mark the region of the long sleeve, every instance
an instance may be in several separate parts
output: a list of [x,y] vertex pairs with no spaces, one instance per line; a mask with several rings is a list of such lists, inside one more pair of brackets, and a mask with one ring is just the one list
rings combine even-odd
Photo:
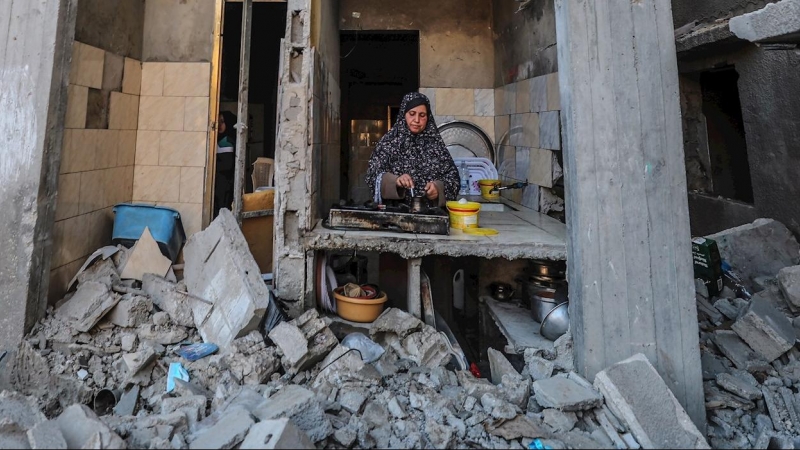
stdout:
[[451,201],[456,200],[459,192],[461,182],[458,170],[451,158],[449,158],[449,163],[444,168],[441,180],[444,186],[446,200]]
[[[368,163],[368,167],[366,175],[366,183],[372,190],[372,196],[375,197],[376,189],[381,189],[387,180],[387,177],[383,177],[379,186],[377,182],[378,177],[386,173],[391,173],[390,161],[390,157],[387,150],[387,146],[383,145],[385,137],[378,144],[372,154]],[[392,197],[383,197],[387,199]]]

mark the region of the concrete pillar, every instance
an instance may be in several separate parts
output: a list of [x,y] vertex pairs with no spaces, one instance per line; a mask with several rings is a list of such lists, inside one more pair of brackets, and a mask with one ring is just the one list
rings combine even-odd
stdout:
[[51,235],[55,214],[57,183],[67,99],[67,90],[71,51],[75,27],[76,0],[1,0],[0,5],[0,123],[0,204],[2,210],[0,217],[0,333],[0,354],[5,350],[14,352],[25,333],[44,312],[46,306],[52,243]]
[[670,0],[555,0],[564,146],[567,215],[571,329],[574,337],[577,370],[591,379],[607,366],[641,352],[651,361],[698,427],[704,426],[705,419],[690,245],[690,235],[679,98],[677,65]]

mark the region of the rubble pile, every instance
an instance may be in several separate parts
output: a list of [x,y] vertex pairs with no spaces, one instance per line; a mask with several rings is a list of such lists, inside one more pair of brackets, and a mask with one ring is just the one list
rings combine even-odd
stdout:
[[703,280],[696,280],[696,295],[698,311],[703,378],[708,422],[707,435],[712,446],[720,448],[800,448],[800,351],[796,344],[800,331],[800,246],[788,230],[780,222],[760,219],[755,222],[710,236],[719,242],[723,259],[730,262],[742,280],[740,289],[726,285],[718,296],[710,296]]

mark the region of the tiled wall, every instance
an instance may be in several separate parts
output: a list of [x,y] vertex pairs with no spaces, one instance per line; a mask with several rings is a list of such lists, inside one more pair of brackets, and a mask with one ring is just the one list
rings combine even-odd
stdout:
[[560,114],[560,99],[558,81],[558,72],[524,80],[498,87],[494,90],[495,126],[495,143],[498,154],[498,171],[503,182],[527,181],[533,185],[521,190],[507,190],[503,195],[528,207],[540,210],[542,191],[547,190],[547,206],[551,207],[549,191],[561,176],[561,168],[557,161],[556,152],[561,151]]
[[61,161],[55,222],[53,230],[53,252],[51,264],[50,301],[58,300],[65,291],[67,282],[73,277],[88,255],[100,247],[110,244],[113,216],[112,205],[132,200],[132,194],[141,73],[141,63],[76,41],[73,50]]
[[210,63],[165,63],[145,62],[142,68],[140,104],[138,110],[138,130],[136,140],[132,198],[133,202],[148,203],[174,208],[180,212],[187,237],[201,229],[204,186],[208,151],[207,142],[210,77]]
[[495,110],[494,93],[492,89],[431,88],[421,88],[420,91],[430,99],[433,115],[438,126],[453,120],[464,120],[479,126],[493,140],[495,139],[494,120]]

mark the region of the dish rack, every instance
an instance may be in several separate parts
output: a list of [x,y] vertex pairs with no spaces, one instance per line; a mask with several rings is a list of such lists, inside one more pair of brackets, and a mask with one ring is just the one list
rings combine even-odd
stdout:
[[478,181],[482,179],[499,179],[497,168],[492,163],[489,159],[481,157],[458,157],[454,159],[456,167],[460,171],[462,161],[466,163],[470,175],[468,195],[480,195],[481,193]]

